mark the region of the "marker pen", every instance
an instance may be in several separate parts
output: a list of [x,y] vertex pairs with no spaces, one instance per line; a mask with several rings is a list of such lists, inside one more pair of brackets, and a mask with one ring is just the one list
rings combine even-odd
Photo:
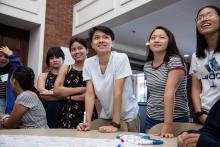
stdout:
[[139,143],[143,145],[158,145],[163,144],[163,141],[159,140],[153,140],[141,139]]
[[83,119],[83,128],[84,128],[88,127],[86,125],[86,112],[84,112]]

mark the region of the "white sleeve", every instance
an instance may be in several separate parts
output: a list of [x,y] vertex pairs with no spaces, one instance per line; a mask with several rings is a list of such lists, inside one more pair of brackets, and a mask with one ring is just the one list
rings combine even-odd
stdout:
[[131,67],[128,59],[127,55],[123,53],[120,53],[116,56],[115,61],[115,67],[116,67],[115,71],[115,75],[116,79],[121,79],[132,75]]
[[198,66],[196,60],[196,55],[197,54],[193,53],[191,61],[190,69],[189,74],[191,75],[197,72],[197,68]]
[[90,75],[91,72],[89,68],[89,64],[88,66],[89,63],[87,59],[86,59],[84,64],[83,71],[83,81],[86,81],[91,79],[91,73]]

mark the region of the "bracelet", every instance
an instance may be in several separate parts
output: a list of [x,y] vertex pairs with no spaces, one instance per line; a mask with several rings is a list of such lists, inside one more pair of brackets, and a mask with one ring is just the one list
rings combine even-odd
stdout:
[[118,129],[120,129],[121,125],[114,122],[111,122],[110,125]]

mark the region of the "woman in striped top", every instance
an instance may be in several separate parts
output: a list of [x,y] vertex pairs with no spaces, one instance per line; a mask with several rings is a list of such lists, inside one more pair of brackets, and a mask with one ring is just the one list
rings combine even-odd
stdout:
[[164,123],[162,128],[160,132],[161,137],[172,137],[172,122],[188,122],[189,116],[189,112],[186,87],[187,83],[187,71],[186,66],[181,56],[177,47],[175,39],[172,33],[167,29],[161,26],[157,26],[151,33],[149,39],[149,43],[148,47],[149,52],[146,63],[144,67],[144,71],[145,75],[146,83],[150,95],[147,100],[147,118],[145,124],[147,130],[159,123]]

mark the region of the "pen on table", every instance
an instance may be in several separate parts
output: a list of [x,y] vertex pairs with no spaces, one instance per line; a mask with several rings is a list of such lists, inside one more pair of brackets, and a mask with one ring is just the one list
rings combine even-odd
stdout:
[[[127,135],[118,135],[117,134],[116,139],[120,139],[121,142],[127,142],[129,143],[141,145],[158,145],[163,144],[163,141],[159,140],[151,139],[150,136],[144,135],[145,136]],[[122,140],[123,138],[123,141]]]
[[84,112],[83,119],[83,128],[84,128],[88,127],[86,125],[86,112]]
[[163,144],[163,141],[159,140],[142,140],[141,144],[143,145],[147,144],[145,145],[149,144],[154,145],[158,145]]

